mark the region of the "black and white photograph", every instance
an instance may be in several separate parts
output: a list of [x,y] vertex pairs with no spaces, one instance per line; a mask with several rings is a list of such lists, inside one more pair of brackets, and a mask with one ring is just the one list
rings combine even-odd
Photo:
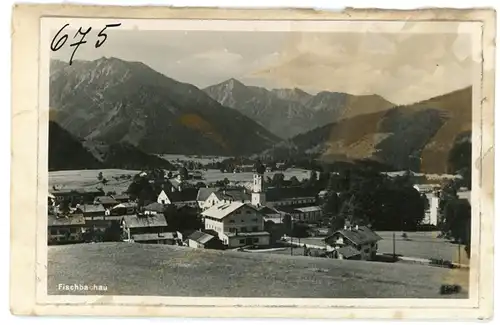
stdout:
[[41,29],[40,100],[46,116],[40,148],[46,147],[45,173],[43,210],[37,240],[45,246],[37,252],[37,259],[45,260],[43,290],[50,296],[99,296],[205,298],[271,298],[279,299],[309,298],[334,299],[421,299],[456,300],[457,306],[477,297],[480,216],[478,176],[479,138],[475,120],[479,115],[474,107],[481,99],[481,44],[477,39],[481,28],[473,23],[446,21],[441,22],[276,20],[138,20],[118,18],[57,18],[47,18]]

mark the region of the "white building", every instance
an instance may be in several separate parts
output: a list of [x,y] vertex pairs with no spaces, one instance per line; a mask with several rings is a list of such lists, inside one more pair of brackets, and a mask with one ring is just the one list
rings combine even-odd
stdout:
[[439,197],[438,193],[440,186],[436,184],[417,184],[413,187],[420,193],[425,195],[428,201],[429,205],[428,209],[426,210],[424,215],[423,224],[434,225],[438,225],[439,205]]
[[264,230],[264,215],[258,211],[255,207],[250,204],[239,201],[227,202],[223,201],[202,212],[205,222],[205,229],[217,232],[219,239],[229,248],[251,245],[260,246],[267,246],[270,242],[270,234]]
[[[375,258],[378,248],[377,242],[382,239],[382,238],[366,226],[357,226],[353,227],[344,227],[344,229],[339,230],[324,239],[328,250],[337,252],[336,256],[340,259],[358,256],[363,260],[372,260]],[[350,246],[348,253],[346,250],[347,246]]]

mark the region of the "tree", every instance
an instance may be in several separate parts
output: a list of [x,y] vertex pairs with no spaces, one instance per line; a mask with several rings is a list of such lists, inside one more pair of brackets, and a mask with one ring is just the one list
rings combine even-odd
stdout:
[[444,209],[442,228],[443,233],[451,237],[457,242],[466,245],[469,255],[470,251],[470,242],[471,220],[471,207],[469,201],[462,199],[454,199],[447,202]]
[[299,186],[300,184],[300,182],[296,176],[292,176],[289,181],[290,181],[290,186],[294,187],[295,186]]
[[271,183],[273,186],[278,187],[282,187],[284,183],[285,178],[283,173],[275,173],[272,178]]
[[108,181],[106,178],[103,178],[101,181],[102,184],[105,185],[109,182]]
[[332,175],[328,172],[324,171],[321,171],[319,176],[318,183],[319,187],[324,188],[328,186],[330,177]]
[[188,179],[189,174],[187,168],[185,167],[181,167],[179,170],[179,174],[182,180],[183,179]]
[[103,177],[103,173],[101,172],[100,171],[97,177],[98,180],[101,181],[102,181]]
[[172,178],[173,174],[172,175],[172,171],[169,171],[167,174],[167,176],[169,179]]

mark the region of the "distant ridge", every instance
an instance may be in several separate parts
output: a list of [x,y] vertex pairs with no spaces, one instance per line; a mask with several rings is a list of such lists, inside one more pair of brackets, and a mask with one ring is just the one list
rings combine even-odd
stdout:
[[285,157],[309,155],[328,162],[339,161],[371,160],[391,166],[396,169],[410,169],[430,173],[446,173],[450,170],[449,161],[450,152],[457,139],[472,131],[472,86],[447,94],[409,105],[397,106],[387,110],[376,111],[366,114],[349,117],[296,136],[288,141],[284,141],[263,152],[264,156],[285,158]]
[[205,88],[205,92],[224,106],[230,107],[242,113],[256,121],[278,136],[286,139],[329,123],[359,115],[386,110],[395,105],[377,95],[357,96],[344,93],[329,92],[325,91],[312,95],[298,88],[288,89],[278,89],[268,90],[264,88],[245,85],[233,78],[224,82]]
[[93,61],[74,61],[71,66],[60,61],[51,61],[50,96],[51,117],[64,128],[78,137],[93,141],[102,141],[109,144],[126,141],[146,152],[155,153],[202,154],[219,155],[236,155],[249,154],[261,151],[280,140],[279,138],[249,118],[232,109],[222,106],[193,85],[179,82],[157,72],[140,62],[130,62],[114,58],[103,58]]

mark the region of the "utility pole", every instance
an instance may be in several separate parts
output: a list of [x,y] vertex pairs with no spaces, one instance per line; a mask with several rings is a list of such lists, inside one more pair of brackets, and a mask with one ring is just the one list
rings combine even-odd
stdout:
[[395,262],[396,258],[396,254],[395,241],[395,232],[393,232],[393,259]]
[[461,263],[461,245],[459,240],[458,247],[458,265],[459,263],[458,267],[460,267]]

